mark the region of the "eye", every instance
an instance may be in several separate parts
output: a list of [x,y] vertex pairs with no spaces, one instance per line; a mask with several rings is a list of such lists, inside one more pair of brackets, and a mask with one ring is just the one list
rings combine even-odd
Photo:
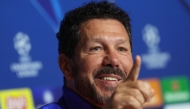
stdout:
[[119,47],[118,50],[123,52],[127,51],[127,49],[123,47]]
[[97,47],[92,47],[91,46],[90,51],[98,51],[102,49],[100,46],[95,46]]

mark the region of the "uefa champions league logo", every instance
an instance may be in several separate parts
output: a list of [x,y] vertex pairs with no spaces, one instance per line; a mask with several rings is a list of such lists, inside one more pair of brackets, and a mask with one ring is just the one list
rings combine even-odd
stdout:
[[20,32],[18,33],[17,34],[14,38],[13,40],[14,42],[14,47],[17,51],[18,53],[21,57],[28,56],[31,49],[31,46],[30,41],[28,35],[24,34]]
[[144,64],[147,69],[161,69],[166,67],[167,65],[167,63],[171,58],[170,54],[167,52],[161,52],[158,45],[159,45],[159,44],[161,40],[160,38],[158,29],[154,26],[149,24],[147,24],[144,28],[142,32],[143,36],[143,39],[148,48],[148,53],[144,54],[141,55],[142,59],[142,63]]
[[20,78],[30,77],[34,77],[38,76],[38,72],[43,66],[41,62],[39,61],[32,61],[30,56],[29,53],[31,49],[32,46],[31,45],[29,37],[27,34],[20,32],[18,32],[15,36],[13,40],[14,43],[14,47],[17,52],[20,56],[19,58],[19,62],[17,63],[12,63],[10,66],[10,68],[12,72],[16,72],[16,73],[19,79]]

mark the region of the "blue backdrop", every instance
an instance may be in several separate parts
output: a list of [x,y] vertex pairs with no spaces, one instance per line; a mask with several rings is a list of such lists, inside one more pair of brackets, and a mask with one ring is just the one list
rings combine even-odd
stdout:
[[[11,0],[13,1],[5,0],[1,0],[0,3],[0,73],[0,90],[7,90],[26,87],[32,90],[35,108],[37,105],[34,93],[41,93],[40,91],[47,89],[51,90],[52,93],[56,93],[55,101],[61,94],[60,90],[63,83],[63,77],[58,65],[58,53],[57,48],[58,42],[55,35],[58,30],[60,21],[64,17],[64,13],[90,0],[79,0],[81,1],[73,0],[66,1],[60,0]],[[114,2],[129,13],[131,19],[133,42],[133,57],[138,54],[142,57],[142,65],[139,79],[156,78],[160,80],[169,77],[173,77],[177,78],[182,76],[187,79],[187,86],[189,86],[190,69],[189,65],[190,61],[190,0],[174,0],[170,1],[164,0],[145,0],[147,1],[139,0],[140,1],[128,0],[124,1],[118,0],[109,0],[109,2]],[[43,101],[39,101],[39,102],[43,105]],[[188,100],[184,102],[189,102],[189,98]]]

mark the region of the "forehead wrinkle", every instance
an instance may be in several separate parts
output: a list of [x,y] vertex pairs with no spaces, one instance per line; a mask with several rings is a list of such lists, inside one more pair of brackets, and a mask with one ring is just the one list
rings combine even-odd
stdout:
[[117,42],[119,44],[127,43],[129,41],[126,39],[118,39]]
[[[127,39],[120,39],[119,37],[123,36],[124,35],[127,37],[128,37],[128,33],[126,36],[126,34],[121,34],[111,30],[115,30],[115,26],[109,26],[110,22],[106,22],[110,20],[106,20],[94,19],[95,20],[90,20],[85,22],[81,25],[80,32],[81,38],[80,43],[81,41],[82,45],[88,42],[94,42],[101,43],[99,42],[103,43],[105,41],[109,41],[109,43],[113,42],[114,40],[117,44],[126,43],[130,41],[126,38]],[[106,21],[103,23],[107,23],[108,25],[104,26],[106,25],[101,26],[102,22],[102,21]],[[127,33],[125,29],[124,31]],[[111,37],[109,35],[110,33]],[[105,36],[106,35],[108,36]]]
[[[104,37],[106,38],[101,38],[101,37],[100,35],[99,37],[91,37],[91,42],[96,42],[101,43],[106,41],[113,42],[111,41],[115,41],[118,45],[119,44],[127,43],[129,41],[126,39],[119,39],[121,38],[114,36],[116,37],[109,37],[101,36],[103,37]],[[109,40],[107,40],[107,39],[108,39]]]

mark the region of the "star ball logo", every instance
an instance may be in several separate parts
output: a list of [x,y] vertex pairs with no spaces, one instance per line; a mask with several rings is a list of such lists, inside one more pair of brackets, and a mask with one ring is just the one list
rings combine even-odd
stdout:
[[32,47],[30,41],[29,36],[26,34],[22,32],[18,32],[15,36],[13,40],[14,44],[14,47],[17,52],[20,56],[19,58],[19,62],[17,63],[13,63],[10,65],[10,69],[12,72],[16,72],[18,78],[34,77],[38,76],[39,69],[40,71],[43,67],[42,63],[39,61],[32,61],[31,57],[30,57],[29,53]]
[[143,29],[142,33],[143,35],[143,39],[148,48],[148,53],[144,54],[141,55],[143,64],[145,64],[145,67],[148,69],[161,69],[166,67],[167,65],[167,63],[171,58],[170,54],[167,52],[161,52],[159,46],[158,46],[161,40],[160,38],[158,29],[154,26],[150,24],[147,24]]

